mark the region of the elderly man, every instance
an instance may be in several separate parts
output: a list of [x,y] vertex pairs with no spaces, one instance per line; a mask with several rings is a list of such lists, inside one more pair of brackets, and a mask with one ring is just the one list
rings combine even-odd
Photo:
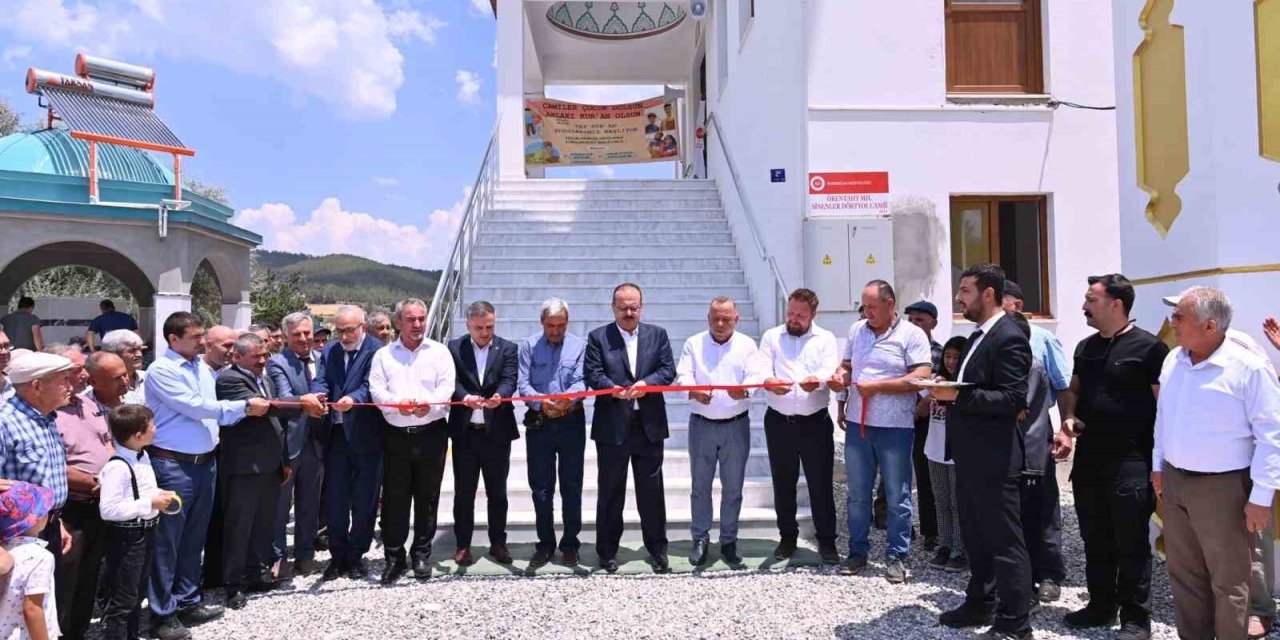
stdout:
[[144,342],[135,331],[127,329],[118,329],[107,333],[102,339],[101,350],[114,354],[120,357],[126,365],[130,378],[129,389],[123,401],[128,404],[145,404],[145,381],[146,373],[143,369],[144,351]]
[[[101,561],[102,549],[99,543],[101,520],[98,511],[96,475],[113,453],[106,421],[107,409],[90,395],[82,395],[91,379],[84,353],[76,346],[56,344],[48,347],[45,352],[65,357],[74,364],[68,375],[72,384],[72,394],[68,404],[57,410],[56,425],[64,445],[69,493],[62,515],[63,523],[74,539],[72,548],[59,565],[56,580],[59,621],[64,638],[82,638],[91,620],[97,579],[97,568]],[[102,357],[120,359],[112,354],[102,353]],[[111,386],[116,384],[115,380],[101,380]],[[73,606],[72,595],[77,595]],[[108,398],[113,390],[107,389]]]
[[70,550],[72,538],[61,522],[60,513],[68,498],[68,485],[64,445],[56,427],[56,411],[70,401],[73,385],[69,375],[76,365],[65,357],[47,353],[35,352],[22,355],[10,364],[9,374],[16,391],[14,396],[0,407],[0,476],[8,480],[30,482],[50,489],[54,496],[48,523],[41,535],[55,559],[55,568],[61,564],[61,556]]
[[623,515],[629,466],[635,478],[635,491],[644,544],[650,555],[655,573],[670,573],[667,554],[666,515],[662,468],[665,440],[669,435],[664,395],[645,393],[644,386],[669,386],[675,379],[674,359],[666,329],[640,322],[643,306],[643,295],[638,285],[625,282],[614,289],[612,303],[615,322],[598,328],[589,333],[584,360],[584,376],[589,388],[614,390],[613,394],[596,397],[591,436],[597,443],[599,466],[597,516],[597,549],[601,568],[610,573],[618,571],[616,555],[623,531]]
[[478,300],[467,307],[467,334],[448,343],[458,378],[451,400],[465,402],[463,406],[451,406],[449,414],[449,431],[452,442],[453,468],[455,480],[454,527],[457,549],[454,560],[460,565],[471,564],[472,558],[469,548],[474,527],[475,496],[482,476],[484,481],[487,505],[487,527],[490,557],[502,564],[511,564],[512,558],[506,544],[507,495],[506,485],[510,464],[511,442],[519,437],[512,404],[499,399],[515,395],[518,373],[518,348],[516,344],[495,335],[496,311],[490,303]]
[[368,322],[368,333],[385,343],[389,344],[394,338],[392,328],[392,321],[390,316],[386,312],[378,311],[369,315]]
[[0,329],[0,403],[6,402],[9,398],[13,397],[15,392],[12,383],[7,374],[7,369],[10,362],[13,349],[13,345],[5,332]]
[[334,319],[338,338],[325,349],[319,369],[311,382],[311,393],[300,398],[309,414],[326,420],[322,429],[326,455],[325,476],[327,487],[326,517],[332,560],[322,576],[322,580],[332,580],[344,574],[356,581],[368,577],[368,568],[363,558],[372,545],[377,504],[382,477],[382,447],[385,421],[379,409],[354,403],[370,403],[369,373],[374,354],[384,345],[381,341],[365,334],[365,312],[359,307],[344,304],[338,309]]
[[217,467],[215,457],[221,424],[234,424],[247,416],[264,416],[271,405],[263,398],[232,401],[216,399],[214,373],[199,357],[206,342],[203,324],[200,317],[188,312],[175,312],[165,320],[162,330],[169,347],[150,367],[145,383],[147,404],[154,414],[156,426],[155,442],[149,451],[159,487],[179,494],[184,507],[179,514],[163,517],[156,527],[154,557],[148,593],[154,632],[160,640],[173,640],[190,636],[187,627],[221,617],[224,607],[202,603],[200,590],[201,558],[214,505]]
[[[241,609],[247,601],[242,589],[257,592],[269,591],[277,585],[269,574],[272,536],[276,519],[279,486],[289,479],[290,469],[286,455],[285,430],[280,420],[302,412],[297,405],[274,406],[262,417],[246,417],[234,424],[222,426],[218,453],[219,475],[218,498],[222,505],[222,581],[225,586],[227,607]],[[224,401],[279,398],[275,385],[264,374],[269,352],[268,342],[253,333],[245,333],[236,339],[233,351],[233,363],[219,374],[216,381],[217,397]]]
[[447,417],[455,386],[454,362],[445,346],[426,337],[426,302],[411,298],[397,303],[395,313],[400,339],[375,353],[369,372],[369,392],[375,402],[400,404],[400,408],[384,407],[386,445],[382,451],[385,477],[381,526],[387,563],[381,581],[385,586],[394,583],[409,567],[404,546],[408,538],[411,506],[413,511],[413,541],[409,551],[415,578],[424,579],[431,577],[430,555],[437,522],[437,510],[448,442]]
[[[283,560],[287,550],[286,531],[291,507],[294,513],[293,573],[306,576],[318,570],[314,556],[322,506],[321,495],[324,468],[323,423],[304,414],[289,419],[286,428],[286,444],[290,470],[289,479],[281,486],[273,546],[273,563]],[[312,318],[303,311],[286,315],[282,323],[288,347],[268,360],[267,373],[274,384],[279,398],[294,401],[308,394],[311,382],[316,376],[320,354],[312,350]],[[288,567],[280,566],[280,577],[287,577],[290,572]]]
[[1273,493],[1280,485],[1280,387],[1265,361],[1226,337],[1232,318],[1232,305],[1224,292],[1211,287],[1191,287],[1179,297],[1170,320],[1179,347],[1166,359],[1160,379],[1161,391],[1157,402],[1151,479],[1156,495],[1163,498],[1163,533],[1178,630],[1182,638],[1246,638],[1253,535],[1271,522]]
[[[550,562],[557,547],[554,524],[554,496],[557,479],[559,480],[564,531],[559,544],[563,565],[577,566],[580,542],[578,537],[582,527],[582,496],[585,448],[585,414],[582,400],[528,401],[524,419],[529,482],[535,509],[538,542],[529,566],[537,568]],[[520,396],[530,396],[574,393],[586,390],[583,371],[585,340],[568,332],[569,310],[567,303],[557,297],[543,302],[541,313],[542,332],[520,343],[517,390]]]
[[848,429],[845,444],[848,485],[849,555],[842,567],[842,574],[855,575],[867,567],[869,550],[868,538],[872,516],[872,495],[877,468],[884,475],[888,503],[888,528],[885,577],[891,583],[903,583],[909,578],[905,562],[908,556],[912,523],[912,452],[917,391],[910,381],[929,377],[932,358],[928,337],[920,328],[900,318],[895,308],[896,296],[891,286],[883,280],[872,280],[862,291],[862,304],[866,319],[851,326],[842,363],[828,385],[834,391],[850,390],[846,418]]
[[[692,474],[691,510],[692,514],[691,531],[693,546],[689,559],[692,566],[701,566],[706,563],[713,515],[712,489],[718,466],[721,482],[719,543],[721,558],[729,565],[739,565],[743,560],[737,549],[738,519],[742,503],[742,492],[750,446],[750,390],[690,391],[691,410],[688,447]],[[708,330],[687,338],[676,368],[678,385],[756,385],[768,378],[767,363],[759,356],[754,340],[735,330],[740,318],[734,299],[722,296],[711,300],[708,313]]]

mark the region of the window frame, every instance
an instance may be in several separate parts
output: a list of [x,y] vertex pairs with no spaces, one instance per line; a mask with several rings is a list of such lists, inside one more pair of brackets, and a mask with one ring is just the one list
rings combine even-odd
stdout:
[[[1043,194],[1003,195],[985,195],[968,194],[964,195],[951,195],[948,213],[948,228],[950,233],[951,217],[957,204],[981,203],[985,205],[986,225],[992,237],[990,262],[1000,265],[1000,237],[999,204],[1003,202],[1035,202],[1038,206],[1039,243],[1041,312],[1026,312],[1028,316],[1035,319],[1054,319],[1049,286],[1049,238],[1048,215],[1048,196]],[[953,317],[960,318],[961,314],[953,313]],[[953,282],[952,286],[958,285]]]
[[[946,66],[946,90],[948,94],[963,95],[1001,94],[1014,96],[1023,95],[1042,95],[1046,92],[1044,62],[1044,39],[1041,0],[1025,0],[1005,2],[956,2],[952,0],[944,0],[944,55]],[[952,16],[956,14],[975,13],[1006,13],[1014,11],[1012,4],[1021,6],[1020,12],[1024,13],[1025,39],[1022,43],[1023,63],[1027,69],[1026,83],[1021,85],[957,85],[954,75],[957,65],[952,63],[959,55],[958,44],[953,36]]]

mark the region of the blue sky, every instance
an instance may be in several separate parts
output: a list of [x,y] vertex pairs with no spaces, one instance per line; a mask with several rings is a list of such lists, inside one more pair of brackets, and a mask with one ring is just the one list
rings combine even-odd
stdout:
[[[265,235],[264,247],[314,254],[345,252],[398,264],[436,269],[448,256],[451,238],[495,120],[494,19],[485,0],[0,0],[8,17],[0,21],[1,96],[30,120],[40,115],[35,97],[25,93],[22,80],[29,65],[70,74],[76,53],[83,51],[156,68],[156,111],[197,155],[183,169],[203,181],[225,187],[237,210],[236,223]],[[658,87],[551,87],[548,97],[605,103],[657,95]],[[671,177],[670,164],[613,168],[579,168],[557,172],[556,177]]]

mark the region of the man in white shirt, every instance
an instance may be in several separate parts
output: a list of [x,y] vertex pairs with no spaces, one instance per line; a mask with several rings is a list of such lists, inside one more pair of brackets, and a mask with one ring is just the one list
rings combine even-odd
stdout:
[[834,426],[828,409],[829,393],[824,383],[841,364],[835,335],[814,323],[820,301],[813,291],[800,287],[789,294],[784,324],[767,330],[762,337],[759,350],[768,376],[764,383],[770,385],[765,395],[768,406],[764,422],[780,541],[774,552],[774,559],[785,560],[795,552],[799,529],[796,517],[798,480],[802,465],[810,499],[813,522],[823,564],[837,565],[841,560],[836,546],[836,516],[833,489],[834,447]]
[[431,577],[430,555],[437,522],[437,508],[448,442],[446,420],[449,409],[444,403],[451,400],[455,386],[454,362],[445,346],[426,337],[426,302],[411,298],[398,302],[393,313],[400,339],[379,349],[373,356],[368,378],[370,397],[374,403],[401,405],[381,409],[387,424],[383,455],[384,468],[381,523],[386,564],[381,580],[383,585],[393,584],[408,568],[404,546],[409,534],[409,519],[411,503],[414,511],[414,537],[410,550],[415,578],[423,579]]
[[1181,295],[1169,320],[1179,346],[1164,362],[1157,408],[1151,481],[1157,496],[1163,497],[1163,532],[1178,629],[1183,638],[1246,638],[1253,535],[1271,523],[1274,491],[1280,487],[1280,387],[1266,361],[1226,337],[1232,317],[1232,306],[1224,292],[1212,287],[1191,287]]
[[872,498],[877,468],[884,475],[888,501],[888,534],[886,540],[886,579],[892,583],[904,583],[908,577],[905,561],[908,557],[912,523],[912,451],[914,439],[914,417],[918,390],[910,381],[929,377],[932,365],[932,355],[928,338],[919,327],[903,320],[896,310],[896,296],[891,286],[883,280],[872,280],[861,293],[865,319],[851,326],[842,364],[828,385],[833,392],[849,388],[846,421],[849,429],[845,441],[846,466],[848,473],[849,556],[842,567],[842,574],[854,575],[867,566],[869,549],[868,537],[872,518]]
[[[694,567],[706,563],[713,514],[712,487],[717,467],[721,476],[720,549],[722,559],[731,566],[742,563],[736,544],[744,478],[750,447],[750,390],[689,391],[691,406],[688,441],[692,480],[691,504],[693,549],[689,558]],[[708,316],[709,330],[694,335],[685,342],[676,372],[678,385],[751,385],[761,383],[769,373],[762,367],[754,340],[735,330],[740,318],[734,299],[722,296],[711,300]]]

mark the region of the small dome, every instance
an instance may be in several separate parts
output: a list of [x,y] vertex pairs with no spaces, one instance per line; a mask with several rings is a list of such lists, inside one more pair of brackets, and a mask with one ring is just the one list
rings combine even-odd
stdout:
[[[0,170],[84,178],[88,178],[88,142],[72,137],[66,129],[45,129],[37,131],[16,133],[0,138]],[[173,185],[173,173],[145,151],[129,147],[103,143],[99,143],[97,147],[98,179],[152,184]]]

